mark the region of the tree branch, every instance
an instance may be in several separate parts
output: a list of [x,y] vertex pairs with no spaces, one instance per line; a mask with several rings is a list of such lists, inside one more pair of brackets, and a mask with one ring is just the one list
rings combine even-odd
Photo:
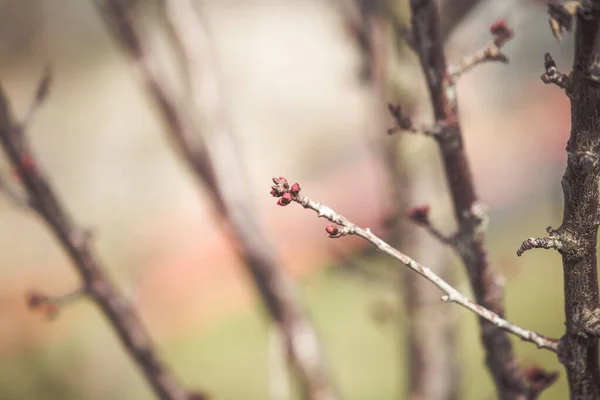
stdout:
[[372,244],[379,250],[387,254],[431,282],[443,292],[442,301],[447,302],[454,302],[473,312],[496,327],[511,333],[525,341],[533,343],[539,347],[557,353],[559,341],[544,336],[532,331],[519,327],[504,319],[496,313],[470,300],[427,267],[422,265],[396,249],[374,234],[367,228],[362,228],[356,225],[332,209],[305,196],[300,195],[300,186],[296,183],[290,187],[284,178],[273,178],[274,185],[270,193],[275,197],[279,197],[278,205],[285,206],[293,202],[300,204],[305,208],[314,210],[319,217],[327,219],[338,226],[327,225],[326,231],[331,238],[338,238],[349,235],[356,235],[366,240]]
[[168,133],[195,174],[199,184],[206,187],[220,216],[229,224],[236,250],[246,265],[268,311],[282,333],[292,362],[308,397],[314,400],[325,400],[336,399],[337,395],[329,382],[329,376],[316,333],[297,295],[295,286],[279,267],[273,248],[261,228],[249,195],[251,191],[245,177],[245,169],[241,162],[229,119],[222,99],[208,37],[190,0],[165,1],[168,21],[175,44],[181,55],[191,94],[191,104],[196,113],[188,114],[187,109],[171,96],[162,75],[156,68],[143,40],[137,33],[131,20],[118,0],[99,0],[103,7],[103,14],[118,41],[140,71],[150,96],[158,104],[158,109],[168,126]]
[[568,79],[554,71],[557,67],[547,53],[545,59],[546,76],[558,78],[553,83],[559,84],[568,82],[568,93],[571,105],[571,132],[566,149],[568,155],[566,169],[562,179],[564,198],[564,213],[562,223],[554,234],[563,243],[559,250],[563,261],[566,326],[566,333],[561,339],[559,349],[559,359],[564,365],[567,371],[571,400],[588,400],[600,398],[600,378],[598,338],[598,310],[599,296],[597,270],[597,238],[600,221],[600,144],[600,69],[597,64],[600,59],[600,1],[583,0],[562,5],[549,4],[549,13],[554,35],[560,39],[562,30],[571,30],[572,19],[576,19],[575,50],[573,67]]
[[[92,249],[85,231],[76,225],[67,213],[46,176],[33,156],[22,125],[17,122],[13,115],[4,90],[0,84],[0,143],[22,182],[33,210],[42,218],[67,253],[83,282],[83,290],[100,309],[117,333],[122,344],[144,375],[157,397],[163,400],[189,400],[189,395],[172,376],[166,365],[159,359],[149,336],[139,317],[130,303],[118,290],[105,273],[105,269],[97,256]],[[29,306],[35,306],[51,300],[56,304],[57,298],[46,297],[44,301],[38,294],[37,298],[29,297]]]
[[[502,287],[499,278],[490,265],[486,254],[483,224],[486,220],[483,208],[478,201],[465,149],[459,121],[457,99],[455,82],[447,67],[440,30],[439,17],[434,0],[410,0],[412,16],[412,38],[426,79],[434,114],[435,125],[442,125],[442,132],[436,138],[440,148],[446,177],[451,195],[456,219],[459,227],[455,237],[461,243],[456,248],[467,270],[472,289],[477,303],[501,317],[504,313]],[[517,361],[514,356],[509,338],[504,331],[485,319],[480,318],[482,339],[486,354],[486,364],[492,375],[500,399],[534,398],[539,393],[532,387],[528,387]]]

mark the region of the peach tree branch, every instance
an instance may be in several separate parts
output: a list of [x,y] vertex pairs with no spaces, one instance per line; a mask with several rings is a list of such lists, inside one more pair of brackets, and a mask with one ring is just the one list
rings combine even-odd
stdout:
[[297,203],[308,209],[315,211],[319,217],[327,219],[336,225],[327,225],[326,231],[331,238],[338,238],[348,235],[356,235],[368,241],[379,250],[385,253],[428,280],[443,292],[442,301],[447,302],[454,302],[473,312],[483,319],[487,320],[495,326],[508,332],[528,342],[534,343],[540,348],[546,349],[556,353],[558,348],[558,341],[539,334],[533,331],[522,328],[504,319],[496,313],[472,301],[434,273],[431,269],[419,263],[391,246],[368,229],[359,227],[342,215],[330,208],[305,196],[300,195],[300,186],[297,182],[290,186],[286,178],[273,178],[274,184],[271,188],[271,194],[275,197],[279,197],[277,204],[281,206],[285,206],[293,202]]

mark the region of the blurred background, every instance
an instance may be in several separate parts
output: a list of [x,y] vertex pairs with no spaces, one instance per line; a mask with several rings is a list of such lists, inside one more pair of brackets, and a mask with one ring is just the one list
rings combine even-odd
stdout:
[[[198,2],[214,45],[224,91],[261,218],[280,255],[281,267],[295,278],[320,337],[337,386],[344,399],[404,399],[409,368],[404,343],[409,322],[401,290],[387,279],[370,279],[356,270],[396,270],[393,261],[367,252],[367,244],[348,238],[329,240],[323,230],[325,223],[299,207],[278,208],[268,192],[272,175],[300,182],[306,195],[327,204],[357,223],[385,235],[384,221],[393,207],[384,147],[400,148],[405,173],[403,208],[428,202],[435,222],[449,233],[452,228],[452,214],[434,141],[412,135],[387,137],[385,132],[394,122],[385,113],[388,98],[408,104],[415,121],[430,122],[427,94],[417,60],[404,44],[398,50],[390,32],[382,30],[380,45],[389,56],[372,68],[348,18],[347,0],[211,0]],[[203,389],[215,399],[269,399],[272,338],[265,313],[244,270],[218,226],[207,198],[173,149],[132,65],[109,34],[92,1],[38,0],[0,0],[0,79],[18,115],[24,116],[44,66],[52,65],[54,83],[48,100],[28,130],[39,161],[51,177],[60,197],[79,223],[94,230],[94,243],[118,285],[133,298],[163,357],[186,387]],[[573,46],[570,34],[560,45],[549,31],[544,2],[529,0],[480,0],[457,24],[447,42],[447,57],[456,61],[490,41],[489,24],[504,17],[517,35],[504,49],[511,64],[488,63],[461,77],[458,87],[461,121],[479,196],[490,209],[488,244],[490,259],[506,280],[506,311],[511,322],[559,338],[564,330],[561,260],[554,252],[535,251],[517,259],[515,251],[528,236],[543,236],[546,225],[559,226],[562,215],[561,177],[566,159],[564,149],[569,131],[569,102],[560,89],[541,83],[544,53],[550,51],[562,71],[568,71]],[[56,295],[73,289],[79,280],[65,255],[41,220],[0,199],[0,399],[153,399],[153,395],[102,316],[89,301],[75,302],[51,322],[26,307],[25,294],[33,288]],[[454,314],[457,330],[455,351],[460,374],[458,399],[494,399],[495,391],[485,366],[475,317],[456,305],[444,304],[442,309]],[[560,379],[541,396],[542,400],[567,398],[565,374],[554,355],[515,339],[516,355],[523,363],[560,371]],[[169,53],[158,1],[130,2],[157,54]],[[471,295],[462,266],[451,253],[438,250],[438,262],[448,264],[457,288]],[[402,248],[411,256],[432,252],[436,242],[418,242],[422,248]],[[407,1],[399,1],[394,18],[408,23]],[[0,170],[6,180],[15,179],[4,158]],[[420,227],[407,226],[407,236],[422,234]]]

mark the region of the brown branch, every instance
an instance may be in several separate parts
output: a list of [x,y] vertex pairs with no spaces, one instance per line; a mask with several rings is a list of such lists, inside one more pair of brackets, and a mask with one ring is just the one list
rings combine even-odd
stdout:
[[142,37],[138,35],[130,18],[120,2],[115,0],[102,0],[103,15],[113,30],[117,41],[131,57],[141,74],[150,96],[158,106],[158,110],[167,124],[169,134],[194,172],[198,182],[206,187],[219,214],[230,226],[236,250],[244,261],[268,311],[282,333],[293,365],[299,376],[307,396],[315,400],[326,400],[338,398],[329,381],[329,377],[317,336],[298,298],[294,284],[279,267],[273,248],[261,228],[250,195],[251,191],[245,178],[245,169],[242,165],[221,95],[208,37],[198,17],[191,1],[167,1],[165,5],[174,43],[182,56],[185,72],[187,76],[195,119],[171,96],[161,73],[156,69]]
[[[564,214],[561,226],[555,232],[555,236],[561,239],[562,245],[559,251],[563,260],[566,330],[559,347],[559,359],[566,367],[571,400],[588,400],[600,398],[600,378],[598,338],[598,312],[596,308],[599,302],[597,267],[597,239],[600,216],[599,210],[600,202],[600,95],[598,62],[600,53],[600,1],[569,2],[570,9],[563,6],[550,7],[551,23],[559,24],[559,37],[563,27],[570,30],[571,19],[576,18],[575,51],[573,67],[569,77],[569,98],[571,105],[571,133],[566,148],[568,155],[566,169],[562,179],[564,198]],[[546,71],[555,67],[551,59],[546,57]]]
[[5,92],[0,85],[0,142],[11,163],[15,168],[27,193],[29,202],[37,213],[49,227],[72,261],[83,282],[83,289],[88,296],[100,309],[117,333],[123,346],[143,373],[158,398],[165,400],[188,400],[188,394],[171,375],[167,367],[157,356],[154,346],[139,317],[129,302],[118,290],[106,274],[103,266],[98,257],[92,249],[85,231],[76,225],[63,206],[45,174],[35,160],[23,128],[14,118]]
[[447,302],[454,302],[473,312],[499,329],[506,331],[528,342],[534,343],[540,348],[556,352],[558,348],[558,341],[520,327],[504,319],[500,315],[469,299],[437,275],[430,269],[407,256],[391,246],[368,229],[359,227],[332,209],[305,196],[300,196],[300,187],[297,183],[289,187],[285,178],[273,178],[274,185],[271,192],[274,197],[279,197],[278,205],[285,206],[293,202],[300,204],[305,208],[314,210],[319,217],[326,219],[337,225],[326,225],[326,231],[331,238],[338,238],[349,235],[356,235],[368,241],[379,250],[393,258],[431,282],[443,292],[442,301]]
[[[464,145],[459,121],[456,88],[452,77],[448,72],[440,29],[439,17],[434,0],[410,0],[412,15],[412,35],[426,80],[434,113],[435,122],[443,126],[442,132],[436,138],[440,148],[446,177],[451,195],[458,228],[456,238],[460,241],[459,254],[467,270],[472,289],[477,303],[502,317],[504,313],[502,287],[500,280],[488,261],[485,246],[485,237],[482,227],[485,217],[477,197]],[[514,356],[508,334],[485,319],[480,318],[483,345],[486,353],[486,364],[493,378],[499,399],[534,398],[537,394],[526,384],[523,374]]]

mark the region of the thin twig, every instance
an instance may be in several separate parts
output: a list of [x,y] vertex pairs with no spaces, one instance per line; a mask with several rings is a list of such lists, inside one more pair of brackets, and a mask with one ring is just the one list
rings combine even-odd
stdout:
[[545,73],[541,76],[541,80],[545,83],[548,84],[552,83],[566,90],[568,95],[570,91],[570,84],[568,75],[565,74],[558,71],[556,64],[554,60],[549,53],[545,53]]
[[123,346],[143,373],[158,398],[165,400],[188,400],[188,394],[171,375],[167,367],[157,356],[154,346],[141,321],[131,304],[118,290],[106,274],[104,267],[92,249],[85,231],[76,225],[66,211],[46,176],[33,156],[23,128],[15,119],[11,111],[4,89],[0,85],[0,141],[4,150],[16,171],[36,212],[46,223],[69,256],[83,281],[83,289],[103,313],[116,331]]
[[359,227],[332,209],[305,196],[300,196],[300,186],[296,184],[286,188],[287,181],[281,178],[273,178],[275,184],[272,188],[272,194],[276,197],[280,197],[278,204],[282,206],[295,202],[306,208],[314,210],[319,217],[327,219],[338,226],[328,225],[326,230],[330,237],[337,238],[348,235],[355,235],[361,237],[371,243],[379,250],[387,254],[431,282],[443,292],[442,301],[447,302],[454,302],[473,312],[494,325],[524,340],[535,344],[540,348],[546,349],[556,353],[558,348],[558,341],[539,334],[533,331],[522,328],[504,319],[496,313],[472,301],[429,269],[391,246],[368,229]]
[[506,55],[501,52],[502,47],[511,39],[514,37],[514,33],[512,29],[508,28],[504,20],[499,20],[490,26],[490,31],[493,36],[493,40],[486,46],[470,55],[466,56],[456,64],[448,67],[449,74],[455,79],[456,79],[466,72],[478,65],[485,62],[494,61],[505,63],[508,63],[508,59]]

